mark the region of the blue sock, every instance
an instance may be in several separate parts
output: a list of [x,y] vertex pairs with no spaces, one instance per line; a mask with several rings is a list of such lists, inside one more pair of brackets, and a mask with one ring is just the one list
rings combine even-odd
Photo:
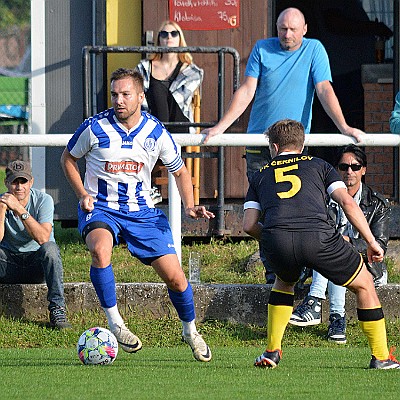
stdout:
[[195,312],[193,296],[193,290],[189,282],[187,289],[183,292],[174,292],[168,288],[168,292],[172,303],[177,311],[178,315],[181,320],[185,322],[189,322],[195,319]]
[[111,263],[110,265],[105,268],[96,268],[91,265],[90,273],[90,277],[100,302],[101,306],[104,308],[110,308],[116,305],[116,296],[115,279]]

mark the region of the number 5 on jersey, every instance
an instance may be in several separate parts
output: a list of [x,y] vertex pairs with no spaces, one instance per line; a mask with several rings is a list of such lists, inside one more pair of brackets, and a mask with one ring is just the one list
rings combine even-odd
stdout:
[[276,183],[288,182],[291,184],[291,188],[287,191],[283,192],[277,192],[277,195],[282,199],[286,198],[290,198],[294,196],[298,193],[301,188],[301,181],[299,177],[295,175],[291,174],[284,174],[290,171],[298,169],[298,164],[295,165],[279,168],[274,169],[275,175],[275,179]]

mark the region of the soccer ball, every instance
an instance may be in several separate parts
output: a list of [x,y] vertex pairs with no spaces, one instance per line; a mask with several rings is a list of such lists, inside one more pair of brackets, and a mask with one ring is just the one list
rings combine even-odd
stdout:
[[103,364],[101,365],[111,364],[117,356],[118,352],[118,343],[116,338],[113,333],[106,329],[101,327],[94,327],[83,332],[78,341],[77,346],[78,358],[86,365],[92,365]]

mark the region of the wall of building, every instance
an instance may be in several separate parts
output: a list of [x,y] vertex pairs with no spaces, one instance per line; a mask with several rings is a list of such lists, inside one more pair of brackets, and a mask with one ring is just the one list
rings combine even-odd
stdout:
[[[107,46],[141,46],[142,24],[141,0],[107,0],[106,5],[106,36]],[[121,67],[132,68],[137,65],[140,59],[140,55],[136,54],[109,54],[107,58],[107,77],[113,71]]]
[[[367,65],[363,66],[364,112],[364,125],[366,133],[390,133],[389,120],[393,107],[393,79],[392,64],[385,65]],[[367,147],[366,152],[368,156],[368,167],[366,177],[366,182],[377,191],[383,194],[389,199],[395,197],[394,188],[394,168],[393,164],[394,158],[394,149],[391,147]]]

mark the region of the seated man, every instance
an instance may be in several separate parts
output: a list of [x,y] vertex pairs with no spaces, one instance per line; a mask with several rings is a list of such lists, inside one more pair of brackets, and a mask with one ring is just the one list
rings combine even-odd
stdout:
[[9,284],[46,283],[48,288],[47,300],[49,300],[50,326],[59,329],[71,328],[71,326],[66,317],[63,282],[63,267],[59,249],[55,242],[53,228],[53,222],[54,204],[51,196],[31,187],[34,181],[30,166],[26,161],[13,161],[7,165],[5,183],[8,191],[0,196],[0,283]]
[[[360,207],[364,214],[374,237],[386,253],[389,237],[389,228],[390,208],[387,200],[380,194],[361,182],[367,167],[367,156],[361,148],[352,144],[345,147],[340,151],[338,163],[338,172],[346,186],[349,193]],[[313,270],[313,279],[308,295],[292,314],[289,322],[294,325],[301,326],[318,325],[321,321],[321,300],[325,298],[326,289],[328,288],[330,303],[330,324],[327,336],[328,340],[341,344],[346,344],[345,297],[346,289],[330,282],[317,272]],[[377,262],[369,263],[366,255],[367,245],[365,241],[347,220],[343,211],[334,200],[330,199],[328,205],[328,211],[335,224],[336,229],[341,233],[344,239],[352,244],[356,250],[362,254],[365,263],[374,280],[375,288],[387,283],[387,269],[384,262]]]

